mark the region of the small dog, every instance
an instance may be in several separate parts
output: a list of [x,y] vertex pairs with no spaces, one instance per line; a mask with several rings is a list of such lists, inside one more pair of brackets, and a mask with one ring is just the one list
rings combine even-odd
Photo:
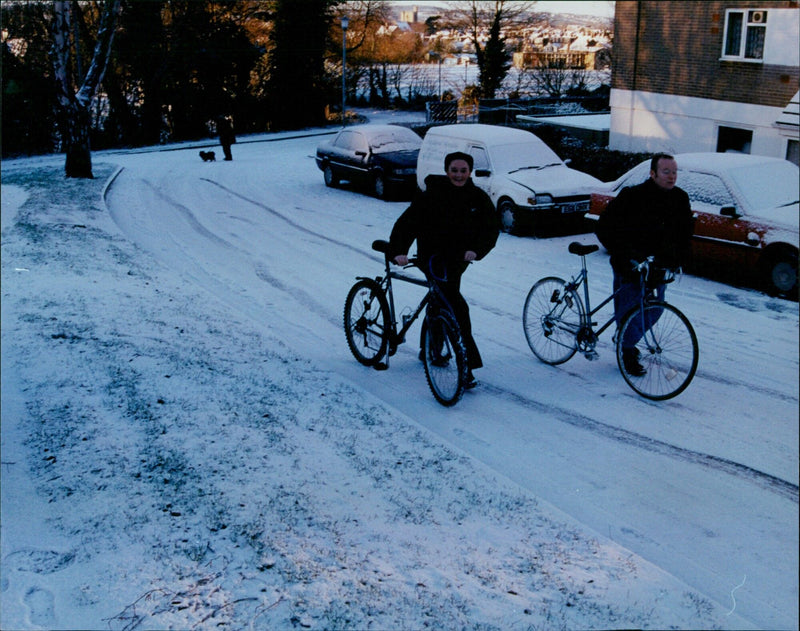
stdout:
[[201,158],[204,162],[215,161],[215,152],[213,151],[200,151],[199,154]]

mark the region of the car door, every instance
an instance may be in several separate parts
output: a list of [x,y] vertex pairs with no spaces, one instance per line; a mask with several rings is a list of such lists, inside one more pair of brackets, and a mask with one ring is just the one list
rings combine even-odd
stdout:
[[760,235],[748,219],[740,215],[743,211],[740,203],[721,177],[712,173],[679,170],[678,186],[686,191],[691,200],[692,209],[696,216],[692,249],[695,264],[703,266],[724,267],[743,264],[753,256],[753,251],[759,249]]
[[337,166],[343,178],[348,179],[359,178],[363,176],[369,149],[367,141],[363,134],[357,131],[343,130],[333,144],[332,160]]

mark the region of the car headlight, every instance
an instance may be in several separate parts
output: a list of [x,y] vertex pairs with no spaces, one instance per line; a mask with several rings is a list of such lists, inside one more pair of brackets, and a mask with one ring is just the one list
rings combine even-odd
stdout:
[[541,194],[529,198],[528,202],[533,205],[551,205],[555,202],[552,196],[548,194]]
[[416,171],[416,169],[412,167],[408,168],[398,168],[393,170],[394,173],[398,175],[414,175]]

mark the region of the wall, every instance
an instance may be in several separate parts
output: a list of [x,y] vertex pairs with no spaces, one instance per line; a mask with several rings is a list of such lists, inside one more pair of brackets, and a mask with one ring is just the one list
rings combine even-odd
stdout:
[[716,152],[719,125],[753,130],[752,154],[785,157],[787,139],[774,124],[783,108],[743,103],[722,102],[699,98],[619,90],[611,90],[611,121],[609,133],[609,149],[634,152],[649,152],[664,151],[672,153],[701,152]]
[[[785,157],[788,139],[773,125],[800,85],[800,12],[797,2],[776,0],[766,2],[722,1],[688,2],[669,0],[628,1],[616,3],[615,22],[614,67],[612,74],[610,148],[625,151],[716,151],[719,125],[751,130],[753,134],[752,153]],[[766,9],[768,13],[764,60],[757,63],[722,59],[726,8]]]

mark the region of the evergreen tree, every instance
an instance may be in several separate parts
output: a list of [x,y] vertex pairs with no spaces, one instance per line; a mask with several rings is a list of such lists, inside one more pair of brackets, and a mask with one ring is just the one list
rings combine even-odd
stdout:
[[274,13],[273,48],[270,55],[267,89],[271,119],[275,129],[289,129],[325,123],[325,105],[331,101],[332,87],[325,73],[324,61],[328,39],[328,32],[331,21],[330,9],[339,0],[277,0]]

